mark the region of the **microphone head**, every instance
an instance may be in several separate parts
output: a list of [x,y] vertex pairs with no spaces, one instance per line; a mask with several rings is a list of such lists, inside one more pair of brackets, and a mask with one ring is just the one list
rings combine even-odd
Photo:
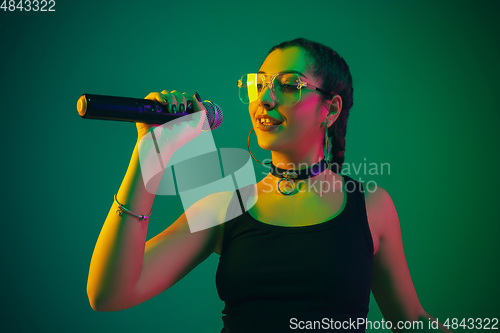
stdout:
[[223,115],[222,111],[218,105],[209,101],[203,101],[203,104],[207,112],[206,113],[207,120],[203,125],[202,131],[208,131],[213,130],[219,127],[220,126],[223,119]]

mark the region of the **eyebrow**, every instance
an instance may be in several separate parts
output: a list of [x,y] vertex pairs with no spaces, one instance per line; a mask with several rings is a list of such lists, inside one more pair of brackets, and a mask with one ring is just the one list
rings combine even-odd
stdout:
[[[282,74],[295,73],[300,75],[301,76],[305,78],[308,78],[305,75],[298,71],[294,70],[286,70],[288,71],[283,71],[278,73]],[[258,71],[257,74],[267,74],[266,72],[262,71]]]

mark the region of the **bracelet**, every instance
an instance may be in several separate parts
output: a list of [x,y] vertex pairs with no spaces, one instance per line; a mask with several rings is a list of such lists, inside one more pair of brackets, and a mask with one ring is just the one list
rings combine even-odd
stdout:
[[140,220],[147,220],[151,215],[152,213],[152,209],[151,211],[147,216],[145,215],[141,215],[134,213],[127,209],[121,204],[117,201],[116,194],[114,196],[114,201],[118,204],[119,208],[117,209],[116,213],[118,216],[122,216],[123,212],[125,212],[131,215],[136,217]]

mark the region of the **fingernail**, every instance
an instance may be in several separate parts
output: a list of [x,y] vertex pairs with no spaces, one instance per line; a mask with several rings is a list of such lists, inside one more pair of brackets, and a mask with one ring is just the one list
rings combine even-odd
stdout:
[[197,93],[199,92],[195,92],[195,95],[199,103],[200,101],[201,103],[201,98],[199,94]]
[[184,113],[184,104],[181,104],[179,107],[179,111],[180,113]]
[[173,113],[177,113],[177,108],[175,104],[173,104],[171,108],[172,112]]
[[193,102],[189,101],[187,103],[187,109],[190,109],[192,105],[192,103]]

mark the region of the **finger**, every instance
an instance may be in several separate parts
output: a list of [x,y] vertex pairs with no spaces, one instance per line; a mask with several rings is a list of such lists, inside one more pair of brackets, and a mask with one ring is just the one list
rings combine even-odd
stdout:
[[193,110],[194,112],[203,111],[201,110],[206,111],[206,110],[202,102],[200,95],[196,92],[192,99],[193,103]]
[[186,109],[186,101],[182,93],[179,92],[175,90],[173,90],[172,93],[175,97],[177,102],[177,109],[178,113],[184,113]]
[[162,97],[166,99],[168,104],[167,111],[171,113],[176,113],[177,111],[177,101],[174,95],[164,90],[161,94],[162,94]]
[[166,105],[168,104],[168,100],[165,98],[164,98],[163,94],[155,92],[152,92],[146,96],[145,99],[155,101],[161,104]]
[[191,106],[192,108],[192,97],[188,94],[184,92],[183,94],[182,94],[185,102],[186,108],[185,107],[186,112]]
[[209,122],[207,118],[207,112],[205,107],[199,94],[196,92],[194,96],[192,101],[193,105],[193,111],[194,111],[193,115],[199,115],[199,118],[196,118],[198,122],[197,123],[195,119],[192,120],[196,123],[195,125],[196,129],[200,131],[204,128],[208,129],[210,126]]
[[147,99],[160,102],[161,103],[163,103],[162,95],[156,92],[151,92],[144,98]]
[[164,95],[168,95],[169,93],[165,90],[163,90],[159,95],[161,100],[160,103],[164,105],[167,105],[169,102],[168,97]]

